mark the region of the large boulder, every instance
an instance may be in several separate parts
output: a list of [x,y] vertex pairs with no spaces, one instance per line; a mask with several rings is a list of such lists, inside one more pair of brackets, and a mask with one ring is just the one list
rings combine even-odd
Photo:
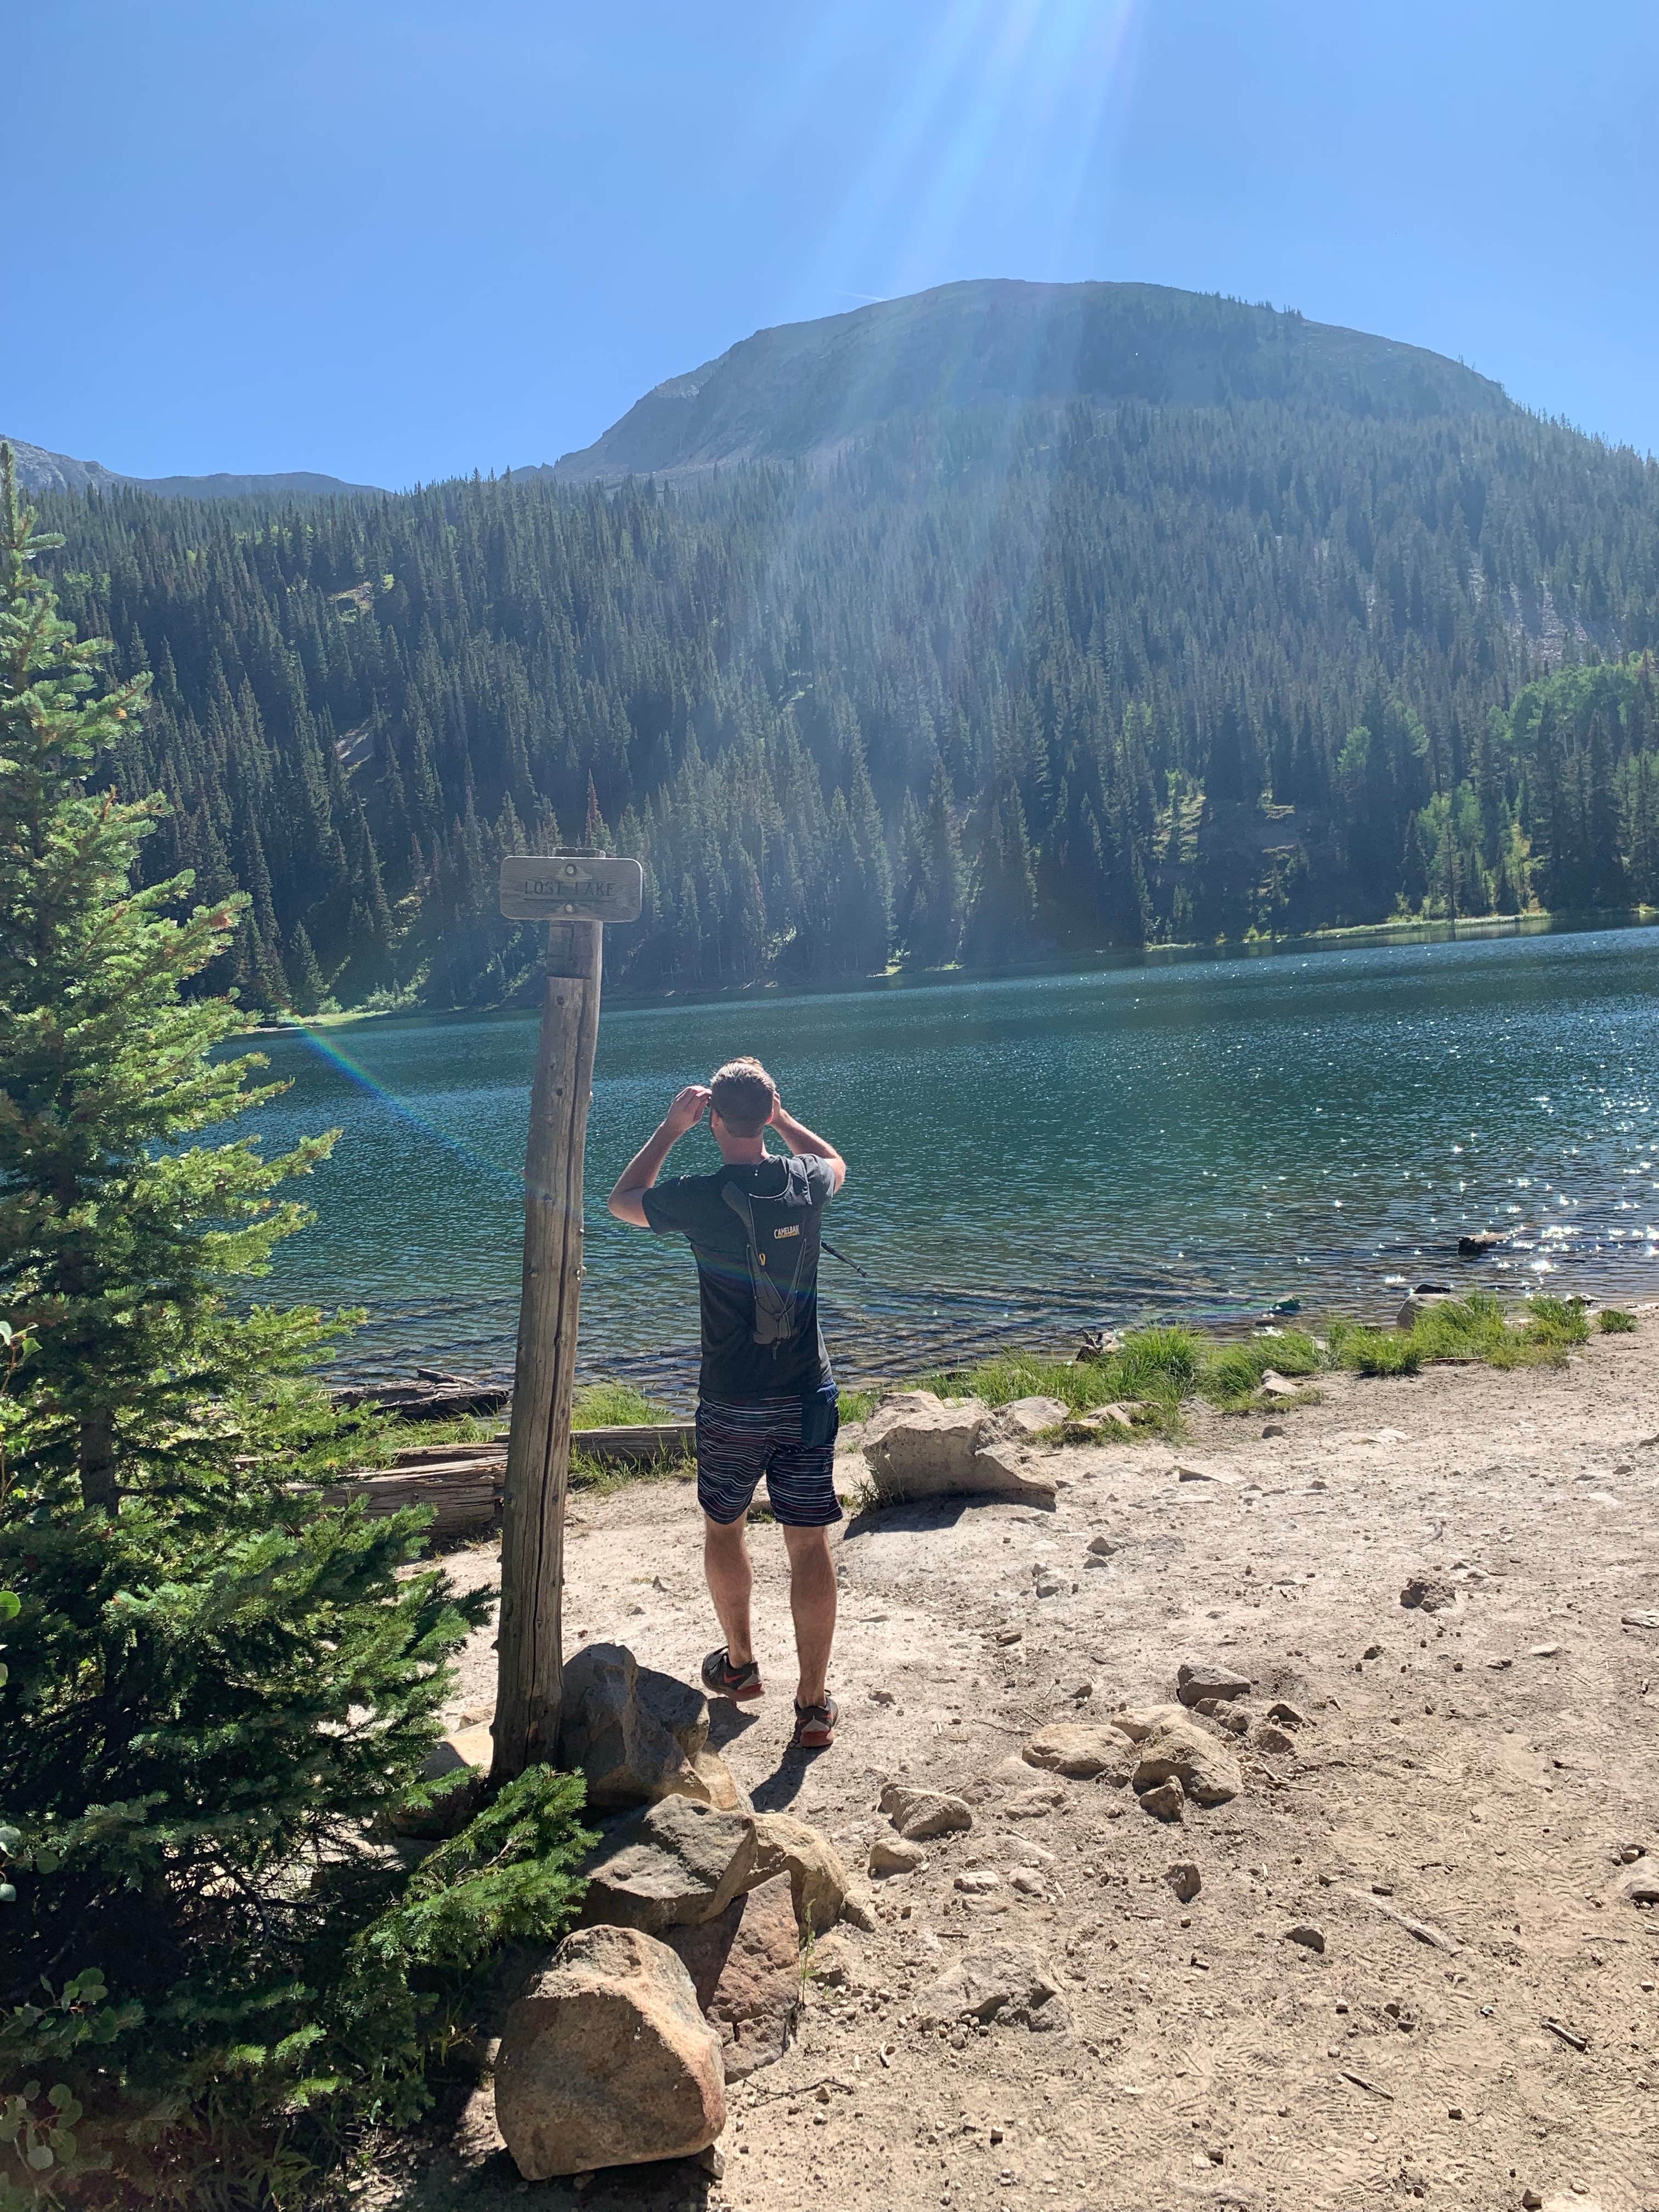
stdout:
[[613,1826],[583,1867],[588,1881],[581,1916],[584,1924],[603,1923],[633,1928],[657,1936],[675,1927],[694,1926],[714,1918],[765,1874],[757,1870],[757,1820],[748,1813],[725,1812],[678,1795],[663,1800]]
[[783,2057],[803,2001],[799,1929],[788,1875],[780,1873],[734,1901],[718,1918],[693,1928],[671,1930],[665,1939],[690,1974],[701,2009],[721,2035],[726,2079],[732,2081]]
[[992,1945],[963,1954],[919,1996],[917,2017],[923,2027],[945,2027],[966,2021],[1024,2025],[1035,2031],[1065,2030],[1070,2027],[1070,2018],[1052,1972],[1033,1954],[1011,1945]]
[[559,1753],[562,1765],[584,1773],[588,1806],[602,1809],[650,1802],[676,1792],[706,1799],[709,1790],[698,1776],[697,1762],[706,1746],[710,1716],[702,1693],[673,1677],[642,1667],[625,1646],[604,1643],[587,1645],[576,1654],[566,1669]]
[[979,1400],[945,1401],[927,1390],[910,1390],[890,1395],[865,1425],[862,1446],[878,1501],[884,1504],[949,1495],[1014,1498],[1044,1504],[1054,1503],[1054,1483],[1024,1465],[1020,1441],[999,1431],[998,1418]]
[[725,2079],[720,2033],[702,2017],[690,1975],[671,1949],[637,1929],[596,1926],[574,1932],[561,1945],[550,1967],[509,2009],[495,2068],[495,2118],[507,2148],[526,2181],[693,2155],[714,2143],[726,2124]]
[[1225,1802],[1239,1795],[1243,1788],[1242,1774],[1231,1752],[1205,1730],[1200,1722],[1179,1705],[1163,1705],[1139,1713],[1126,1711],[1111,1715],[1111,1724],[1134,1745],[1138,1754],[1131,1779],[1137,1794],[1151,1790],[1172,1779],[1179,1781],[1187,1797],[1205,1807]]
[[787,1814],[769,1813],[755,1815],[756,1846],[750,1881],[765,1882],[780,1875],[787,1875],[795,1916],[800,1932],[824,1933],[842,1917],[852,1887],[845,1866],[833,1844],[817,1830]]

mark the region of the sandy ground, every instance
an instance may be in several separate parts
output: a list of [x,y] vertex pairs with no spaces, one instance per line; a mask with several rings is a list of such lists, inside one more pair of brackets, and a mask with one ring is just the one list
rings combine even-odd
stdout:
[[[758,1641],[770,1689],[760,1707],[715,1706],[714,1739],[761,1809],[788,1808],[826,1829],[857,1871],[878,1832],[880,1787],[896,1776],[967,1796],[975,1828],[930,1844],[927,1869],[877,1886],[876,1930],[835,1936],[846,1986],[810,1974],[799,2039],[782,2062],[733,2089],[722,2180],[665,2167],[526,2188],[502,2155],[473,2166],[435,2146],[380,2201],[408,2206],[682,2205],[781,2212],[808,2205],[1353,2212],[1413,2202],[1467,2212],[1538,2202],[1571,2212],[1649,2212],[1659,2201],[1659,1917],[1610,1895],[1621,1846],[1659,1844],[1659,1631],[1623,1625],[1621,1614],[1659,1607],[1659,1313],[1630,1337],[1598,1338],[1560,1370],[1436,1370],[1414,1381],[1330,1380],[1318,1406],[1247,1419],[1198,1412],[1188,1443],[1056,1452],[1060,1503],[1052,1513],[998,1504],[854,1516],[840,1535],[839,1741],[817,1760],[787,1752],[793,1674],[781,1541],[769,1525],[755,1530]],[[1284,1698],[1307,1717],[1289,1751],[1245,1750],[1243,1796],[1166,1827],[1122,1789],[1038,1774],[1013,1756],[1040,1723],[1170,1699],[1180,1661],[1214,1658],[1254,1679],[1253,1711]],[[569,1552],[568,1640],[615,1639],[688,1680],[714,1641],[690,1487],[654,1482],[577,1504]],[[912,2021],[919,1993],[962,1952],[991,1942],[1029,1947],[1056,1971],[1074,2030],[923,2033]],[[1008,1869],[1034,1844],[1048,1856],[1046,1896],[961,1894],[954,1879],[975,1861]],[[468,1652],[458,1712],[490,1705],[494,1660],[486,1632]],[[1451,1585],[1456,1602],[1436,1614],[1401,1607],[1401,1588],[1419,1575]],[[1201,1892],[1183,1905],[1164,1877],[1182,1859],[1200,1868]],[[491,1553],[455,1554],[458,1579],[493,1579]],[[1415,1941],[1389,1911],[1441,1929],[1455,1949]],[[1324,1935],[1322,1956],[1286,1937],[1299,1923]],[[1083,1564],[1096,1535],[1117,1546],[1103,1569]]]

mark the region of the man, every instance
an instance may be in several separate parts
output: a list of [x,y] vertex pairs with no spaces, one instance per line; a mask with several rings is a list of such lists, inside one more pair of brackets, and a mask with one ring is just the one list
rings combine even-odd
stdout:
[[[744,1058],[722,1066],[708,1085],[683,1088],[658,1129],[621,1175],[607,1204],[617,1220],[690,1241],[699,1275],[702,1358],[696,1428],[699,1503],[705,1516],[704,1571],[726,1644],[703,1662],[702,1678],[708,1691],[744,1703],[764,1693],[750,1631],[752,1573],[744,1524],[762,1474],[787,1550],[798,1666],[793,1744],[800,1749],[828,1748],[839,1711],[825,1685],[837,1603],[828,1528],[842,1518],[832,1483],[837,1395],[817,1318],[816,1279],[823,1210],[845,1181],[846,1165],[837,1151],[785,1111],[772,1079],[757,1060]],[[724,1164],[712,1174],[656,1180],[673,1146],[706,1113]],[[788,1158],[767,1153],[763,1133],[769,1126],[789,1148]]]

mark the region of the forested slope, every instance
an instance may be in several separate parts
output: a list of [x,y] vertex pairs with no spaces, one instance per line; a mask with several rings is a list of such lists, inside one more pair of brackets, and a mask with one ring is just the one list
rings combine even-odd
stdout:
[[46,501],[68,614],[155,674],[154,706],[107,769],[124,790],[161,787],[174,809],[146,865],[194,867],[204,893],[245,886],[253,907],[235,954],[243,988],[267,1006],[416,989],[439,1004],[488,1003],[516,988],[536,956],[535,933],[496,919],[495,876],[502,849],[586,838],[645,857],[647,913],[608,943],[611,979],[647,989],[866,973],[890,960],[1003,962],[1042,951],[1457,913],[1659,902],[1659,703],[1652,662],[1584,675],[1577,665],[1650,653],[1659,629],[1659,467],[1512,409],[1389,418],[1305,400],[1179,404],[1131,400],[946,412],[890,421],[832,462],[742,466],[675,483],[569,488],[546,479],[451,483],[401,496],[273,510],[166,501],[128,490]]

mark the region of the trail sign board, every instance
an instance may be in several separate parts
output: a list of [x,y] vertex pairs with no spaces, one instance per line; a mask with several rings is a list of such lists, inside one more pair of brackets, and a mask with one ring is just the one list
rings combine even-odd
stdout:
[[544,855],[506,855],[501,865],[500,905],[503,917],[514,921],[583,921],[619,923],[638,920],[642,909],[643,877],[639,860],[591,852],[564,852]]

